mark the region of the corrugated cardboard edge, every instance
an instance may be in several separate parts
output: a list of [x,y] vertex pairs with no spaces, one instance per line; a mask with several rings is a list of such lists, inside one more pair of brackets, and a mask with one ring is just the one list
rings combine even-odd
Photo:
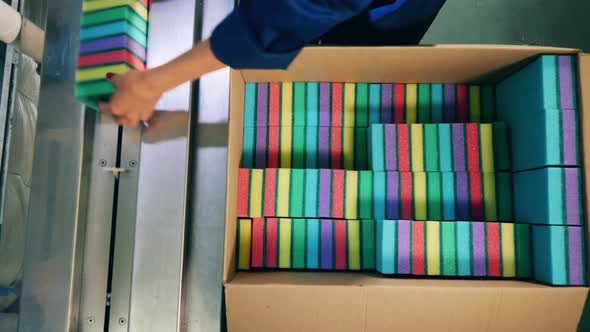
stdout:
[[578,76],[580,81],[578,94],[579,98],[579,112],[581,127],[580,133],[581,137],[582,165],[584,170],[583,175],[584,179],[585,207],[584,211],[586,223],[586,254],[587,266],[586,268],[589,285],[590,283],[590,256],[590,225],[590,211],[588,211],[588,207],[590,207],[590,196],[587,191],[590,186],[590,166],[584,156],[590,156],[590,116],[585,115],[585,111],[590,111],[590,54],[580,53],[578,59]]
[[223,282],[226,283],[232,278],[235,273],[236,231],[237,213],[236,215],[237,193],[237,173],[236,171],[240,164],[242,143],[243,139],[243,130],[242,126],[243,122],[244,98],[244,81],[240,71],[234,70],[230,70],[230,84],[229,121],[228,148],[226,196],[226,216],[224,253]]
[[[406,79],[402,80],[409,83],[459,83],[479,81],[480,75],[475,76],[470,73],[476,72],[490,72],[542,53],[563,54],[575,54],[580,50],[549,47],[528,46],[480,45],[436,45],[432,46],[383,47],[312,47],[304,48],[287,70],[241,70],[244,80],[250,82],[273,81],[320,81],[322,77],[331,77],[332,81],[351,82],[391,82],[392,72]],[[449,63],[441,67],[437,61],[432,61],[439,57],[447,57],[462,58],[466,61]],[[416,62],[420,62],[426,76],[417,72],[413,72]],[[368,61],[351,62],[351,59],[368,59]],[[389,52],[382,52],[385,48]]]

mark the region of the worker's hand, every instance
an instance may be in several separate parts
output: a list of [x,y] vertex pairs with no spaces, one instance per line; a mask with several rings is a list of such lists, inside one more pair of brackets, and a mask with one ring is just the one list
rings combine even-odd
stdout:
[[163,92],[151,78],[149,71],[134,71],[121,75],[115,75],[109,74],[107,77],[116,89],[109,102],[100,102],[99,105],[101,111],[105,113],[112,114],[119,125],[130,127],[137,127],[141,121],[148,121],[153,115],[156,104],[163,93]]

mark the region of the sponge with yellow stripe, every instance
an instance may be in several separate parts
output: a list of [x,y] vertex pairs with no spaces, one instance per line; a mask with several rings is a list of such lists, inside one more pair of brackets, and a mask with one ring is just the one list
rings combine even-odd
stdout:
[[451,276],[501,277],[506,278],[531,278],[530,225],[492,222],[471,222],[459,221],[445,222],[435,221],[377,220],[376,235],[376,270],[384,274],[399,274]]
[[75,77],[76,81],[75,95],[79,100],[90,108],[97,109],[99,100],[108,100],[114,91],[114,87],[106,78],[107,73],[118,74],[123,74],[133,70],[145,70],[148,29],[149,5],[148,0],[86,0],[83,4],[80,38],[81,43],[78,61],[78,66]]

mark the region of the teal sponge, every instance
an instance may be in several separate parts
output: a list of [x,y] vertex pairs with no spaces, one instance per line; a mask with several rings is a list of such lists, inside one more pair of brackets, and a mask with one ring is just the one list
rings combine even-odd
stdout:
[[577,110],[576,79],[576,70],[575,57],[568,55],[542,55],[532,62],[497,85],[496,94],[497,112],[501,119],[507,114],[512,114],[528,110],[536,112],[546,109]]
[[584,242],[585,234],[583,227],[575,226],[533,225],[533,241],[534,279],[541,282],[553,285],[566,285],[579,286],[587,284],[585,250]]
[[514,193],[514,207],[515,221],[539,224],[566,225],[578,226],[583,224],[582,202],[581,173],[579,168],[542,168],[542,169],[513,173]]

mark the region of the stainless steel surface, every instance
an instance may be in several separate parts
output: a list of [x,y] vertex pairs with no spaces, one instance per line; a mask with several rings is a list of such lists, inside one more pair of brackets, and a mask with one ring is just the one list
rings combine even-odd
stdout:
[[88,193],[88,205],[86,219],[87,224],[85,242],[81,290],[79,330],[87,332],[104,332],[106,314],[105,316],[107,286],[109,269],[109,260],[111,233],[111,223],[113,215],[113,205],[115,185],[115,178],[110,172],[106,172],[105,167],[116,167],[118,127],[114,122],[112,117],[98,113],[92,113],[96,118],[96,126],[87,129],[92,135],[92,159],[89,164],[90,172],[90,179]]
[[3,153],[4,141],[4,137],[8,107],[8,98],[10,91],[11,83],[12,79],[11,75],[13,71],[13,55],[14,49],[13,47],[4,45],[6,52],[2,70],[2,78],[0,96],[0,159]]
[[32,22],[38,26],[43,28],[46,24],[47,12],[47,8],[48,0],[21,0],[21,7],[25,16]]
[[[141,155],[137,196],[137,221],[135,229],[135,244],[129,322],[129,331],[175,331],[179,329],[180,321],[181,282],[184,245],[189,125],[187,120],[191,104],[191,84],[185,84],[164,95],[156,108],[165,114],[160,118],[165,122],[169,120],[180,119],[179,125],[173,138],[164,139],[158,137],[160,129],[165,130],[166,124],[148,129],[153,133],[144,133],[141,145]],[[154,67],[175,57],[192,47],[194,39],[196,4],[195,0],[172,0],[170,1],[152,1],[150,17],[150,25],[148,67]]]
[[[227,152],[227,131],[229,88],[229,71],[225,69],[205,76],[199,82],[198,114],[196,128],[191,138],[190,151],[192,162],[190,170],[190,191],[187,237],[183,291],[182,325],[187,332],[208,331],[219,331],[223,329],[225,314],[222,307],[223,288],[222,281],[223,249],[225,217],[225,183]],[[233,8],[234,0],[205,0],[203,6],[202,39],[208,38],[214,28]]]
[[132,283],[134,252],[134,238],[136,230],[136,206],[138,191],[138,178],[140,167],[137,163],[139,157],[140,131],[136,129],[123,129],[119,168],[127,169],[120,174],[118,179],[118,192],[116,208],[115,236],[112,275],[112,281],[109,323],[109,332],[128,331],[130,320],[129,314],[132,297],[131,289]]
[[[14,100],[17,78],[17,73],[16,66],[20,57],[17,49],[11,45],[7,45],[2,78],[2,83],[0,95],[0,214],[0,225],[2,224],[4,211],[6,189],[7,171],[6,167],[8,162],[9,154],[5,149],[10,146],[10,129],[8,125],[12,108],[14,107]],[[18,9],[18,0],[12,0],[10,3],[12,8]]]
[[2,224],[4,218],[5,204],[6,200],[5,198],[7,187],[7,167],[10,156],[10,145],[11,129],[9,125],[11,116],[15,103],[16,85],[18,77],[17,67],[20,56],[18,50],[8,44],[6,50],[6,54],[2,90],[0,97],[0,214],[0,224]]
[[29,223],[22,297],[20,308],[19,331],[74,331],[78,325],[78,302],[80,289],[82,249],[85,226],[84,221],[88,170],[82,166],[91,161],[84,145],[84,113],[81,105],[75,100],[72,92],[76,59],[81,2],[72,0],[48,1],[46,37],[52,42],[46,43],[43,68],[41,74],[42,82],[35,148],[35,154],[29,214]]

